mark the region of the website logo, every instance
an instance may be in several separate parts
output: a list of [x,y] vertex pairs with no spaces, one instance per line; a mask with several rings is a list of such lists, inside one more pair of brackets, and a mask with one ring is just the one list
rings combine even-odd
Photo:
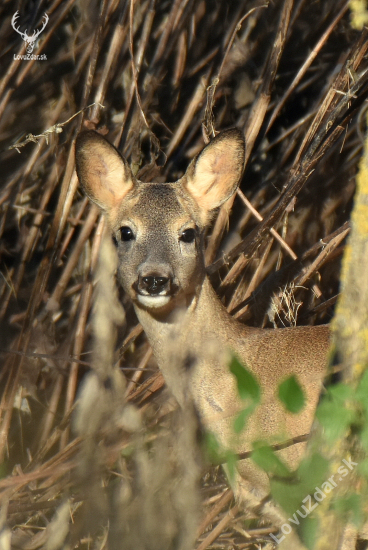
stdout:
[[19,11],[16,11],[12,18],[11,24],[13,28],[22,38],[24,42],[26,42],[27,46],[26,50],[28,54],[32,53],[35,46],[35,43],[40,34],[42,33],[46,26],[49,20],[49,16],[45,13],[42,19],[42,27],[38,30],[34,30],[32,35],[30,37],[27,33],[27,29],[25,32],[20,31],[19,27],[16,26],[19,15]]

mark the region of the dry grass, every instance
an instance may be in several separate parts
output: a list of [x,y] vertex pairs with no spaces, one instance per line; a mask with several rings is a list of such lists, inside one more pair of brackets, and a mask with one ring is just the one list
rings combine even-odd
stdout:
[[[71,1],[39,1],[39,11],[26,21],[26,3],[20,10],[19,24],[34,29],[46,10],[50,19],[34,52],[48,55],[45,61],[13,60],[13,54],[25,53],[24,43],[9,25],[15,8],[9,1],[0,5],[1,25],[0,135],[3,182],[0,191],[0,317],[1,321],[0,488],[2,543],[5,548],[61,548],[65,545],[93,548],[123,548],[254,548],[268,539],[269,529],[242,515],[217,468],[209,469],[197,491],[200,462],[195,441],[195,423],[191,410],[183,421],[164,391],[162,379],[128,301],[120,296],[125,313],[111,308],[91,314],[92,306],[110,283],[95,291],[96,273],[104,223],[79,190],[74,168],[74,138],[82,127],[98,128],[124,152],[141,179],[174,180],[183,173],[189,161],[213,132],[235,125],[244,130],[247,140],[247,165],[230,220],[222,208],[207,242],[208,269],[214,285],[231,313],[255,327],[286,323],[282,302],[268,317],[271,301],[284,287],[300,324],[329,322],[338,291],[339,268],[355,184],[355,175],[362,148],[362,123],[368,89],[367,32],[350,31],[348,5],[345,0],[277,0],[273,2],[202,0]],[[111,286],[108,306],[118,302]],[[98,341],[104,326],[110,338]],[[107,260],[104,277],[111,278]],[[77,392],[81,396],[75,413]]]

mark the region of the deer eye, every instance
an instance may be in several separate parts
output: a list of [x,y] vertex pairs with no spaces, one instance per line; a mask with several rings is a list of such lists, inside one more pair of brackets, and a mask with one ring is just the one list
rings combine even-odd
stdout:
[[131,228],[127,226],[124,226],[120,228],[121,241],[129,241],[135,239],[134,234]]
[[180,236],[180,240],[186,243],[191,243],[195,240],[196,236],[196,232],[195,229],[191,228],[187,228],[189,229],[184,230]]

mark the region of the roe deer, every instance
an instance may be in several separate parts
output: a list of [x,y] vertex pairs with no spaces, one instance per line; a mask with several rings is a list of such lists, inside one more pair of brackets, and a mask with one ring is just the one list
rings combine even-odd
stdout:
[[[181,406],[185,408],[186,398],[190,394],[204,428],[215,434],[221,445],[240,453],[252,450],[251,442],[260,438],[275,442],[273,438],[281,430],[285,440],[309,433],[319,396],[326,363],[329,344],[328,326],[261,329],[244,326],[230,316],[215,293],[206,275],[204,256],[204,232],[215,210],[235,193],[243,169],[245,146],[243,134],[234,128],[223,132],[213,139],[191,163],[183,177],[174,183],[143,183],[134,177],[127,162],[107,140],[94,131],[81,132],[76,141],[76,161],[78,177],[88,197],[104,211],[118,251],[118,273],[121,283],[133,302],[136,313],[146,333],[157,361],[167,384]],[[229,371],[230,350],[236,354],[258,380],[262,393],[261,403],[249,420],[244,434],[236,440],[232,421],[244,407],[238,395],[235,378]],[[248,459],[239,462],[235,489],[241,499],[261,498],[267,494],[268,477]],[[307,404],[299,415],[293,415],[286,412],[276,395],[280,381],[295,372],[306,396]],[[296,466],[305,445],[298,443],[279,452],[291,467]]]

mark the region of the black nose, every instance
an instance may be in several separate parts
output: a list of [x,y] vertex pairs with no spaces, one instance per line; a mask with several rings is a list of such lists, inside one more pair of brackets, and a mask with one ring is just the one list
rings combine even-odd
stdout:
[[139,288],[146,291],[151,295],[156,295],[165,290],[169,290],[170,286],[170,280],[168,277],[158,276],[145,276],[139,278]]

